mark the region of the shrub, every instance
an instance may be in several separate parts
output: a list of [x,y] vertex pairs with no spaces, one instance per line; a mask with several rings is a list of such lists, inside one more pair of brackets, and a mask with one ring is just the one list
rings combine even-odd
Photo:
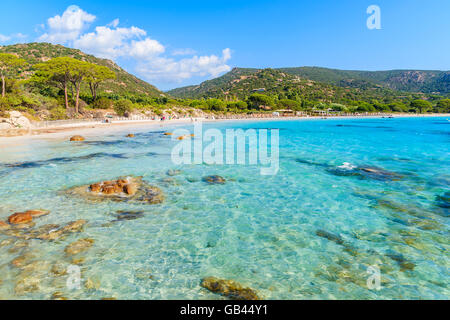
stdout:
[[278,101],[278,105],[280,108],[287,109],[295,110],[299,108],[300,104],[297,101],[289,99],[282,99]]
[[223,101],[218,99],[212,98],[213,99],[208,99],[206,102],[210,110],[217,111],[226,111],[226,103]]
[[67,119],[67,115],[66,110],[64,107],[60,106],[53,108],[50,111],[50,120],[60,120]]
[[92,106],[95,108],[100,109],[109,109],[113,107],[114,103],[112,100],[105,97],[101,97],[93,102]]
[[122,99],[114,103],[114,110],[119,116],[123,116],[127,113],[131,112],[133,108],[133,105],[131,101],[129,100]]
[[425,112],[430,109],[431,109],[432,105],[430,102],[425,100],[418,99],[411,102],[410,107],[416,110],[417,110],[421,113]]
[[258,108],[263,105],[266,106],[273,106],[274,104],[274,100],[270,97],[266,95],[262,94],[254,93],[248,97],[248,105],[254,108]]

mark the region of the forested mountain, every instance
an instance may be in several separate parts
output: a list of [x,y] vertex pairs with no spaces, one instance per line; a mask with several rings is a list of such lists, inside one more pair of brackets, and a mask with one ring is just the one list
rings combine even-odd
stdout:
[[168,94],[181,98],[208,98],[212,97],[221,98],[228,96],[242,98],[246,96],[256,89],[265,89],[264,91],[271,94],[289,90],[299,90],[308,96],[318,94],[324,97],[330,93],[337,94],[342,97],[347,96],[367,98],[382,98],[395,95],[403,96],[403,92],[409,94],[419,94],[423,93],[447,96],[450,92],[450,72],[440,71],[424,71],[404,70],[382,71],[351,71],[312,67],[302,67],[298,68],[262,69],[236,68],[223,76],[203,82],[199,85],[179,88],[170,90]]
[[352,86],[356,87],[363,86],[369,83],[379,84],[392,89],[402,91],[441,94],[445,95],[450,93],[450,71],[414,70],[400,70],[378,71],[363,71],[343,70],[314,67],[301,67],[297,68],[282,68],[278,70],[307,79],[342,86]]
[[[133,94],[146,95],[154,97],[159,97],[163,93],[153,86],[142,80],[130,74],[121,68],[111,60],[98,58],[92,55],[86,54],[79,50],[69,48],[59,45],[55,45],[47,43],[28,43],[26,44],[18,44],[7,46],[0,46],[0,53],[11,53],[25,60],[28,64],[23,68],[19,78],[26,79],[32,75],[33,66],[57,57],[71,57],[76,59],[93,63],[100,65],[105,66],[114,71],[116,75],[116,79],[112,80],[108,80],[100,84],[99,91],[117,95]],[[84,89],[87,93],[87,88]]]

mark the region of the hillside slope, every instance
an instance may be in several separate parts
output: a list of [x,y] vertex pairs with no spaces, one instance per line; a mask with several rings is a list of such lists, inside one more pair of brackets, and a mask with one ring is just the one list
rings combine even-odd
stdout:
[[416,92],[442,94],[450,94],[450,71],[416,70],[400,70],[378,71],[366,71],[344,70],[332,69],[316,67],[300,67],[296,68],[281,68],[277,70],[308,79],[340,86],[360,86],[369,83],[378,84],[394,90],[409,92]]
[[367,82],[362,86],[353,87],[349,86],[343,87],[302,78],[276,69],[246,69],[234,68],[232,71],[218,78],[206,81],[197,86],[192,86],[175,89],[167,93],[173,96],[183,98],[219,98],[228,100],[243,99],[256,92],[272,95],[276,95],[280,98],[287,98],[294,99],[301,98],[305,100],[309,100],[329,102],[343,102],[351,100],[364,100],[377,99],[387,97],[395,97],[397,92],[373,83]]
[[[312,67],[264,69],[236,68],[221,77],[206,81],[198,85],[179,88],[168,91],[170,95],[181,98],[194,98],[223,97],[230,95],[241,98],[251,93],[254,89],[265,88],[266,92],[273,93],[280,92],[279,87],[303,89],[306,94],[319,90],[329,90],[339,92],[344,90],[353,95],[362,95],[376,98],[381,96],[392,95],[399,91],[413,93],[439,94],[446,95],[450,94],[450,72],[442,71],[424,71],[404,70],[382,71],[352,71]],[[263,72],[265,70],[271,70],[271,73]]]
[[112,94],[141,94],[153,97],[158,97],[163,93],[155,87],[140,79],[130,74],[110,60],[97,58],[96,56],[86,54],[79,50],[69,48],[59,45],[55,45],[47,43],[29,43],[25,44],[18,44],[6,46],[0,46],[0,52],[9,53],[14,54],[26,60],[29,64],[25,70],[19,77],[25,79],[30,77],[32,73],[32,68],[35,64],[47,61],[52,58],[65,56],[70,57],[108,67],[116,73],[116,79],[107,81],[100,85],[99,92],[106,92]]

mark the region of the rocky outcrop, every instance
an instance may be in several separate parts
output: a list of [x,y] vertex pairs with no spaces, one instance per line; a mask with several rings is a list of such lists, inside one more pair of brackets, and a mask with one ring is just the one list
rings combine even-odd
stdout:
[[135,135],[131,133],[125,136],[128,138],[134,138],[135,136]]
[[29,119],[23,115],[22,114],[21,112],[17,111],[10,111],[9,114],[9,118],[2,118],[0,121],[1,125],[0,126],[0,130],[13,129],[13,128],[20,129],[27,129],[31,128],[31,124]]
[[108,200],[117,201],[134,201],[155,204],[163,202],[164,196],[162,190],[157,187],[150,185],[143,181],[142,177],[128,177],[124,178],[120,178],[116,180],[104,181],[85,186],[75,187],[65,191],[67,195],[80,197],[90,201],[95,201],[95,202]]
[[256,292],[252,289],[243,287],[238,283],[234,281],[230,280],[224,280],[213,277],[206,277],[201,282],[201,286],[215,293],[220,294],[233,300],[260,300]]

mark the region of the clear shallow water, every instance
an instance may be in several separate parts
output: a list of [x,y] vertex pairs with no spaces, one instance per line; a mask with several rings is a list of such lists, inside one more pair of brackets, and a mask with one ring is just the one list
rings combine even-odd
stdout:
[[[83,231],[54,242],[36,240],[17,240],[0,233],[0,298],[50,298],[56,291],[69,298],[97,299],[107,297],[122,299],[223,299],[199,286],[200,280],[207,276],[234,280],[257,291],[261,297],[269,299],[419,299],[446,299],[450,298],[449,279],[449,209],[436,199],[450,191],[450,122],[443,118],[362,119],[261,122],[233,122],[204,124],[204,128],[280,128],[280,170],[276,176],[261,176],[258,166],[173,165],[169,156],[174,143],[162,135],[160,129],[135,129],[136,139],[124,138],[125,131],[98,137],[89,137],[85,143],[42,140],[0,151],[0,217],[3,221],[13,212],[39,208],[50,209],[52,214],[35,219],[37,226],[53,223],[62,224],[78,219],[89,220]],[[146,181],[161,188],[167,197],[163,204],[153,205],[110,202],[92,203],[66,196],[61,191],[71,187],[119,177],[126,175],[143,176]],[[64,247],[81,237],[95,239],[93,247],[81,256],[82,287],[79,291],[66,289],[67,275],[57,276],[48,271],[55,263],[67,266],[72,262],[64,255]],[[343,175],[340,166],[374,166],[402,175],[399,181]],[[369,290],[366,284],[367,266],[379,265],[382,279],[381,290]],[[22,270],[9,264],[15,258],[31,252],[40,267]],[[139,219],[110,223],[118,210],[141,210],[146,213]],[[34,291],[17,295],[16,284],[28,276],[39,281]],[[225,185],[209,185],[201,181],[201,177],[215,174],[228,180]],[[338,236],[338,242],[320,236],[321,230]],[[182,174],[170,177],[165,173],[170,169],[180,169]]]

